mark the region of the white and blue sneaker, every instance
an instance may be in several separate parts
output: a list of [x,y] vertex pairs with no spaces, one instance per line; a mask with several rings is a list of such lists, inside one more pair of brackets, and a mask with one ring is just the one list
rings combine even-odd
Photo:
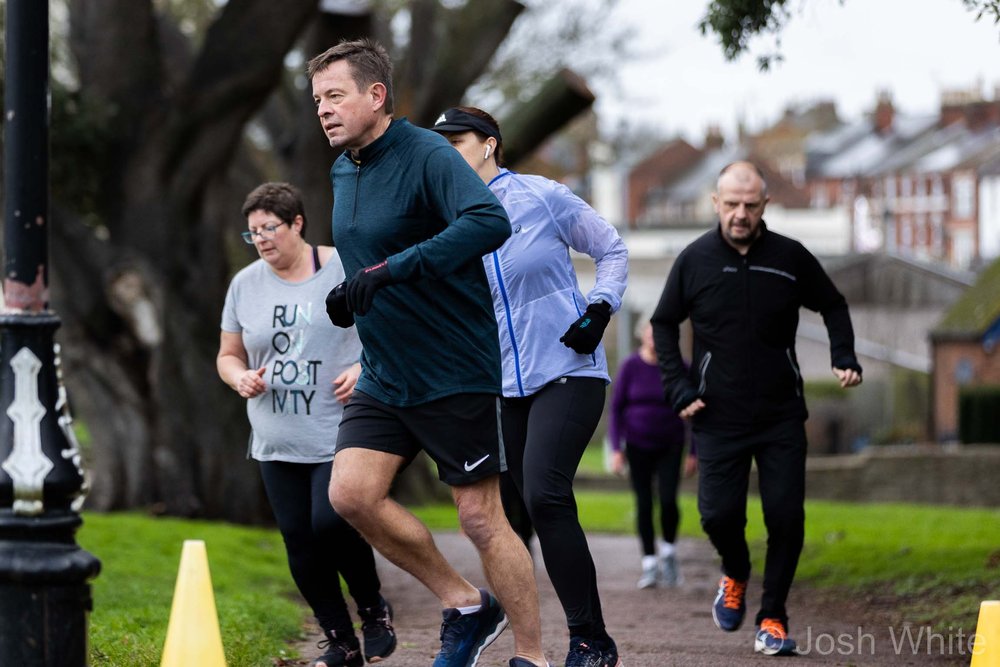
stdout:
[[498,637],[507,626],[509,622],[503,609],[496,598],[484,589],[479,589],[481,597],[481,610],[470,614],[461,614],[459,610],[454,608],[445,609],[442,613],[443,619],[441,630],[441,649],[434,661],[433,667],[474,667],[477,663],[482,651]]
[[676,554],[673,553],[659,556],[657,579],[660,585],[667,587],[675,587],[683,583],[683,578],[680,572],[676,556]]
[[788,656],[796,654],[797,650],[796,642],[788,637],[785,626],[779,619],[766,618],[761,621],[755,637],[755,651],[770,656]]

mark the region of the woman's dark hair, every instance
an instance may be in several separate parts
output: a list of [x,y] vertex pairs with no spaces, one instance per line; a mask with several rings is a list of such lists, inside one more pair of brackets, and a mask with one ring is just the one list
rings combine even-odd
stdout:
[[[479,108],[468,106],[458,106],[457,109],[463,112],[481,119],[489,124],[496,129],[498,135],[500,131],[499,125],[495,118],[487,112]],[[497,139],[497,146],[494,155],[497,163],[499,167],[507,167],[504,156],[502,139]],[[480,139],[484,140],[488,138],[485,134],[473,130]]]
[[301,194],[297,188],[289,183],[275,182],[269,182],[260,185],[248,194],[242,207],[242,213],[245,218],[251,213],[258,210],[273,214],[286,224],[291,226],[296,216],[302,216],[302,225],[300,233],[304,238],[307,221]]

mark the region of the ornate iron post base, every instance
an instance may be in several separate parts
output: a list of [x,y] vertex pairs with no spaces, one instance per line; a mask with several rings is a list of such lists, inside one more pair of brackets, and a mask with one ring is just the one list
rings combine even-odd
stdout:
[[0,665],[23,667],[71,667],[87,665],[87,613],[93,608],[89,581],[98,574],[101,562],[76,544],[74,535],[82,522],[77,511],[84,489],[84,479],[65,395],[60,382],[53,335],[60,322],[53,313],[0,314],[0,404],[7,412],[0,415]]

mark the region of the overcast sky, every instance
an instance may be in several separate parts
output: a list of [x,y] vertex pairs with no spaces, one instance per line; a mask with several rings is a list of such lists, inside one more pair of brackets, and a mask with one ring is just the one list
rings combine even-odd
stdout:
[[830,99],[836,102],[842,118],[855,119],[873,108],[878,89],[890,90],[897,109],[908,112],[933,112],[938,107],[941,90],[979,87],[987,98],[1000,97],[1000,45],[1000,27],[987,18],[977,21],[960,0],[843,0],[789,0],[794,12],[781,36],[781,51],[786,59],[765,73],[758,71],[754,54],[764,52],[772,43],[769,37],[752,42],[752,51],[735,62],[726,62],[714,36],[702,36],[696,27],[708,0],[620,0],[614,20],[637,26],[636,47],[648,56],[621,65],[619,93],[612,86],[593,83],[603,123],[610,127],[620,118],[655,124],[667,137],[679,134],[699,145],[707,124],[719,124],[727,137],[733,137],[740,117],[752,131],[775,121],[789,103]]

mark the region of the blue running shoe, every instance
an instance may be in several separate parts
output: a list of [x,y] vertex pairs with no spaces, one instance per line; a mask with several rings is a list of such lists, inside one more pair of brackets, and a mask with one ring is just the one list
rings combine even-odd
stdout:
[[718,592],[713,604],[712,614],[715,624],[724,631],[731,632],[738,630],[744,620],[745,612],[745,597],[747,581],[738,581],[725,575],[720,581]]
[[441,630],[441,649],[434,661],[433,667],[475,667],[482,651],[498,637],[508,625],[508,620],[503,609],[496,598],[484,589],[480,589],[482,608],[478,612],[463,615],[453,607],[442,611],[443,619]]
[[796,654],[797,650],[796,642],[788,637],[784,624],[779,619],[765,618],[761,622],[755,638],[755,651],[770,656],[787,656]]
[[582,637],[574,636],[570,640],[570,646],[565,663],[565,667],[605,667],[606,663],[602,650],[597,645],[597,643]]

